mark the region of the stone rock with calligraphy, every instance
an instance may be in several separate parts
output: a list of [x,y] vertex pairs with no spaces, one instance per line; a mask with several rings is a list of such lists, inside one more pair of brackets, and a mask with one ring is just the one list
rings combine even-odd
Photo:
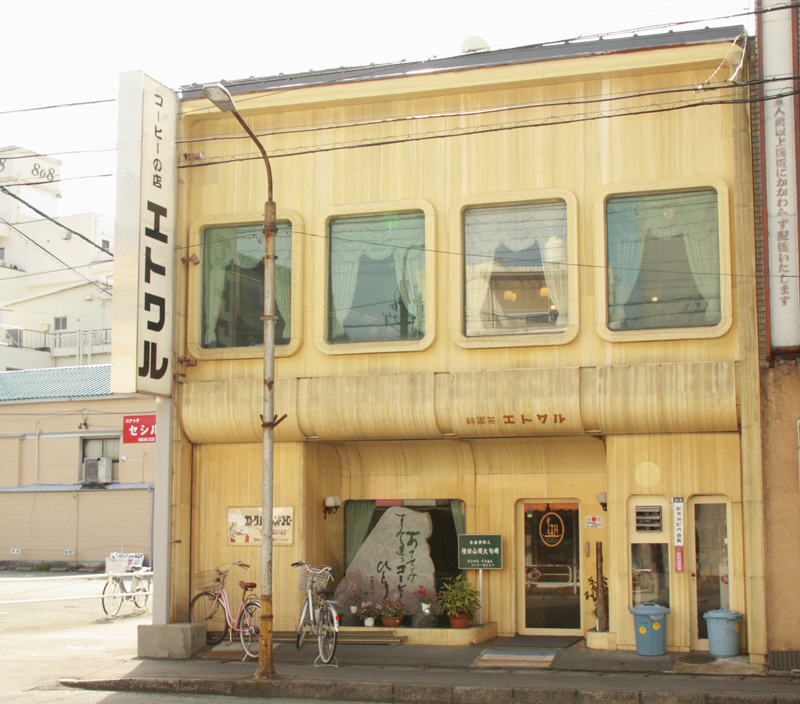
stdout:
[[427,513],[397,506],[388,508],[360,548],[335,592],[334,598],[344,607],[348,607],[358,599],[378,604],[385,599],[394,600],[398,598],[402,601],[406,614],[415,614],[421,611],[420,601],[416,593],[423,586],[431,596],[435,594],[434,567],[430,554],[429,538],[432,532],[432,521]]

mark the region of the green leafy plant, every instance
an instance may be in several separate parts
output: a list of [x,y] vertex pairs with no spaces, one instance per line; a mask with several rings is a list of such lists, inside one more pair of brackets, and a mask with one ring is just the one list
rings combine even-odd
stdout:
[[380,607],[368,601],[362,603],[358,613],[360,619],[372,618],[376,618],[380,616],[381,611]]
[[442,612],[449,616],[457,616],[463,614],[472,615],[480,609],[480,592],[461,575],[460,575],[445,582],[438,597]]
[[[598,585],[597,581],[593,576],[588,576],[587,580],[589,584],[589,589],[584,594],[586,601],[592,601],[594,605],[592,612],[591,612],[593,616],[597,616]],[[603,575],[603,585],[607,596],[608,593],[608,585],[607,578]]]
[[402,617],[406,614],[402,603],[400,599],[397,598],[393,600],[387,599],[383,600],[380,606],[380,617]]

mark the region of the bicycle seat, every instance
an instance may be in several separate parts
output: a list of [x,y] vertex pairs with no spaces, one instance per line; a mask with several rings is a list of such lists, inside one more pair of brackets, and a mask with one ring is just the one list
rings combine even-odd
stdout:
[[257,583],[240,581],[239,584],[240,587],[245,590],[251,589],[255,589],[257,585]]

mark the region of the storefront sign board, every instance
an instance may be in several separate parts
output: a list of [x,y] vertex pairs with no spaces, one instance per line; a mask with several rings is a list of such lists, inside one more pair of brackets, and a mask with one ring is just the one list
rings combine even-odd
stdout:
[[[249,546],[261,544],[262,530],[262,507],[228,507],[228,533],[227,541],[228,545],[238,545]],[[273,511],[273,546],[293,546],[293,506],[284,507],[274,506]]]
[[502,552],[502,535],[482,535],[464,534],[458,536],[458,569],[502,569],[503,565]]

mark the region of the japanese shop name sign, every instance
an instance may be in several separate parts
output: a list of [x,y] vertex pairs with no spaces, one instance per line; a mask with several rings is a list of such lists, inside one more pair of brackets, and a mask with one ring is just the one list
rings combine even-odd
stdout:
[[458,569],[502,569],[503,565],[502,552],[502,535],[476,535],[464,534],[458,536]]
[[123,416],[123,433],[122,440],[123,444],[130,444],[156,442],[156,414],[148,414],[148,415],[128,416]]
[[[228,545],[260,545],[262,536],[262,507],[229,507],[228,512],[227,523]],[[273,546],[293,546],[293,506],[282,507],[273,506]]]
[[179,101],[174,92],[140,72],[123,73],[120,78],[118,168],[115,268],[114,329],[115,355],[112,359],[112,391],[119,393],[140,393],[170,397],[172,390],[173,298],[175,258],[176,204],[177,177],[175,144]]
[[671,504],[674,514],[674,538],[675,560],[675,572],[684,572],[684,501],[683,497],[672,497]]
[[771,344],[776,347],[795,347],[800,345],[800,293],[798,289],[798,244],[797,177],[795,156],[795,122],[793,98],[789,96],[766,101],[764,107],[765,116],[766,174],[770,285]]

